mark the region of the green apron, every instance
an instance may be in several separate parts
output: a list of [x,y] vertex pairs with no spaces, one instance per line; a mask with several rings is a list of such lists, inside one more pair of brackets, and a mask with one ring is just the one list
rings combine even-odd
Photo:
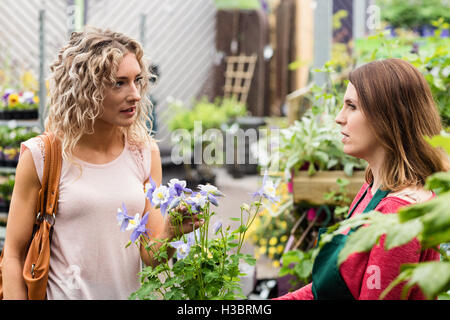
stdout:
[[[345,245],[348,235],[349,235],[356,230],[352,228],[347,235],[341,234],[334,236],[332,240],[324,245],[320,251],[314,262],[312,273],[312,290],[315,300],[353,300],[354,298],[339,272],[339,269],[337,263],[339,254]],[[384,191],[379,188],[363,212],[366,213],[374,210],[379,203],[390,191],[388,190]],[[348,215],[347,219],[350,217],[359,204],[365,197],[369,189],[368,187],[362,196],[355,205]],[[318,237],[317,246],[320,240],[320,235],[326,232],[327,228],[320,228]]]

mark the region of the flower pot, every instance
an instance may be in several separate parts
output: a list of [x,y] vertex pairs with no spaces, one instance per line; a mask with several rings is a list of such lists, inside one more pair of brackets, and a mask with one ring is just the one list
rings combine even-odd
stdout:
[[365,181],[365,171],[354,171],[353,176],[349,177],[342,171],[318,171],[315,175],[311,176],[308,175],[307,171],[298,171],[293,178],[293,197],[295,203],[299,203],[304,202],[310,205],[322,205],[324,204],[331,205],[335,204],[331,200],[327,202],[324,198],[324,194],[333,191],[339,191],[339,185],[335,182],[339,178],[349,180],[350,183],[346,186],[346,189],[350,198],[354,198]]
[[8,120],[13,119],[13,112],[9,110],[5,110],[1,113],[3,113],[3,118],[4,120]]
[[11,201],[5,201],[7,200],[0,199],[0,213],[7,213],[9,212],[10,202]]

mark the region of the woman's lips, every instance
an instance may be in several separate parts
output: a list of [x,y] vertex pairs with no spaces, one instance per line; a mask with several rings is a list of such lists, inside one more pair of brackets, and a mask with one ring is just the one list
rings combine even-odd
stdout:
[[130,107],[130,108],[122,110],[122,111],[119,112],[122,113],[128,116],[130,116],[134,115],[135,111],[136,111],[136,107]]
[[350,137],[346,134],[342,132],[340,133],[345,137],[342,138],[342,142],[344,142],[348,140],[349,138]]

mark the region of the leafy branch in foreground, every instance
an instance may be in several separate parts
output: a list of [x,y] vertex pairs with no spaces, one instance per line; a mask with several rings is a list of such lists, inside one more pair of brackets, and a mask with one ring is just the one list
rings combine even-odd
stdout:
[[[440,245],[450,242],[450,183],[450,172],[440,172],[430,176],[426,182],[425,189],[434,190],[437,195],[433,200],[401,208],[397,214],[384,214],[373,211],[369,213],[356,216],[340,222],[329,229],[328,233],[324,234],[319,244],[319,248],[331,240],[333,236],[341,233],[348,228],[358,228],[354,233],[350,235],[346,244],[338,257],[338,266],[348,258],[350,254],[357,252],[367,252],[379,243],[381,236],[385,234],[385,249],[391,249],[406,244],[415,238],[420,242],[422,250],[431,249],[439,251],[441,255],[441,261],[424,262],[413,264],[406,264],[402,265],[399,276],[382,292],[379,299],[383,299],[397,284],[406,281],[401,298],[405,298],[408,292],[414,285],[418,285],[427,299],[434,299],[439,296],[443,298],[449,298],[448,292],[450,288],[450,259],[448,253]],[[450,137],[441,137],[433,140],[436,145],[448,150],[450,143]]]

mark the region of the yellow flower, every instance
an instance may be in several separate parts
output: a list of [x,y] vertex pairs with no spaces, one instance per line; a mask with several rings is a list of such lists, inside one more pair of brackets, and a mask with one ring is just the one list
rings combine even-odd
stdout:
[[278,245],[276,248],[278,254],[281,254],[284,250],[284,246],[282,245]]
[[276,252],[276,248],[274,247],[270,247],[268,251],[269,253],[269,255],[274,255]]
[[254,256],[256,260],[260,258],[260,253],[259,252],[255,252],[254,255]]
[[40,101],[38,96],[34,96],[33,99],[33,101],[37,104],[39,104],[39,100]]
[[276,237],[272,237],[269,242],[269,243],[271,246],[275,246],[278,242],[278,239]]
[[283,235],[280,239],[281,242],[286,242],[288,240],[288,236],[287,235]]
[[265,238],[261,238],[259,241],[259,244],[263,246],[267,245],[267,240]]
[[273,267],[278,268],[280,267],[280,262],[278,261],[273,261],[272,264]]
[[8,102],[9,106],[13,107],[17,105],[19,102],[19,96],[16,94],[10,94],[8,97]]
[[285,221],[281,221],[280,224],[281,228],[283,229],[287,229],[287,222]]
[[21,78],[22,82],[22,87],[25,91],[29,91],[36,90],[38,86],[38,82],[37,81],[33,75],[31,71],[25,71]]
[[259,253],[261,254],[265,254],[267,249],[266,246],[261,246],[259,249]]

